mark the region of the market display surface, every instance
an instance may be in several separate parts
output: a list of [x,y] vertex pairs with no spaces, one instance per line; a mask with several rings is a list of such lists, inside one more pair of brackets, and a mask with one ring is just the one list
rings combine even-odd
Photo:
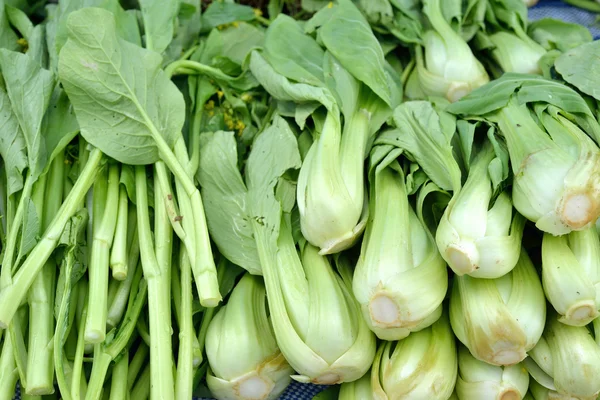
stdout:
[[529,2],[521,0],[286,0],[254,1],[145,0],[0,0],[0,399],[326,399],[497,400],[597,399],[600,393],[600,49],[599,1],[583,0]]

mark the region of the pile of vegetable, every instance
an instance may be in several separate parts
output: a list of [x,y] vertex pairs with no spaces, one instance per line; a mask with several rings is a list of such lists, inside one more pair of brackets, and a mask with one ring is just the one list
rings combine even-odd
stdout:
[[229,1],[171,0],[62,0],[58,1],[0,0],[0,399],[12,399],[18,383],[23,399],[190,399],[194,396],[244,400],[278,398],[293,380],[331,386],[318,396],[345,399],[426,399],[435,400],[596,399],[600,393],[600,240],[596,223],[600,215],[600,47],[586,27],[550,19],[529,22],[524,0],[270,0],[263,10]]

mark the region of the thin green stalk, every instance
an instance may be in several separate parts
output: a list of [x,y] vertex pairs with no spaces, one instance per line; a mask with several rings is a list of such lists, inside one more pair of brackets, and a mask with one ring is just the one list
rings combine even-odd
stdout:
[[111,164],[108,171],[108,179],[105,184],[103,177],[98,178],[100,186],[107,185],[107,191],[105,205],[102,210],[96,210],[96,198],[94,198],[93,239],[90,262],[88,269],[90,288],[90,299],[94,299],[88,306],[85,335],[86,342],[95,344],[103,342],[106,336],[106,327],[108,300],[108,288],[110,247],[113,242],[119,205],[119,165]]
[[[40,395],[30,395],[26,393],[21,392],[21,400],[42,400],[42,396]],[[50,396],[45,396],[48,397]]]
[[[190,197],[191,206],[188,215],[191,214],[193,219],[193,225],[195,228],[195,253],[190,254],[192,266],[192,270],[200,299],[201,304],[206,307],[216,307],[222,299],[219,289],[216,268],[214,261],[202,202],[199,191],[195,191]],[[178,140],[175,145],[175,153],[180,160],[184,160],[187,167],[189,164],[189,158],[186,147],[182,140]],[[179,197],[183,212],[186,212],[182,204],[182,196]],[[183,221],[184,230],[187,222]],[[188,179],[193,179],[188,174]],[[176,184],[181,183],[176,180]]]
[[[33,179],[29,174],[25,181],[24,185],[18,205],[14,213],[14,216],[8,224],[7,222],[7,230],[8,234],[5,249],[3,249],[4,254],[2,260],[2,268],[0,272],[0,290],[10,286],[12,284],[13,278],[12,274],[14,267],[13,263],[16,255],[18,235],[19,231],[21,228],[25,207],[26,200],[30,197],[33,186]],[[6,328],[7,324],[3,326],[0,319],[0,329]],[[21,301],[20,300],[16,306],[20,305]]]
[[[56,262],[49,258],[36,278],[29,293],[29,300],[30,310],[27,381],[27,393],[31,395],[48,395],[54,393],[54,364],[52,347],[54,330],[54,307],[56,272]],[[52,162],[44,188],[41,199],[34,198],[34,204],[41,202],[39,209],[43,209],[42,218],[42,230],[48,229],[53,217],[59,210],[63,200],[63,182],[65,178],[64,152],[60,152]]]
[[147,295],[147,288],[146,281],[142,280],[142,272],[140,268],[136,273],[129,298],[127,312],[122,323],[117,331],[111,331],[110,335],[114,336],[107,340],[105,343],[97,344],[94,350],[94,360],[88,390],[86,395],[86,399],[93,400],[98,399],[101,395],[102,389],[105,382],[111,361],[118,359],[130,341],[134,332],[137,320],[146,301]]
[[71,386],[71,396],[73,400],[80,400],[85,394],[81,392],[81,380],[85,378],[82,373],[85,344],[85,322],[89,298],[87,295],[89,286],[86,281],[82,281],[79,286],[79,293],[78,303],[84,304],[81,316],[81,322],[78,328],[77,348],[76,349],[75,358],[73,362],[73,368]]
[[14,357],[13,347],[10,335],[6,335],[5,338],[0,356],[0,399],[4,399],[8,400],[14,398],[16,384],[19,376]]
[[[139,374],[143,367],[147,362],[147,357],[149,353],[149,347],[142,341],[139,345],[135,354],[133,358],[129,364],[129,368],[127,378],[127,388],[128,392],[131,392]],[[132,396],[132,400],[134,399]]]
[[[147,180],[145,166],[136,166],[135,176],[141,260],[145,278],[148,284],[148,303],[151,347],[150,353],[152,376],[152,399],[174,399],[174,386],[172,368],[170,316],[170,273],[172,230],[165,208],[160,206],[155,208],[155,247],[152,242],[152,234],[150,226],[148,203]],[[155,188],[155,204],[160,204],[161,193],[160,184],[156,181]]]
[[80,208],[80,204],[92,184],[103,157],[102,151],[95,149],[91,153],[88,161],[73,188],[63,203],[59,211],[37,244],[12,279],[11,283],[0,291],[0,329],[5,329],[12,319],[17,309],[22,302],[37,275],[51,255],[69,218]]
[[140,376],[132,390],[130,395],[131,399],[140,400],[145,400],[149,398],[155,399],[154,395],[151,394],[151,386],[153,390],[155,382],[151,378],[151,366],[147,365],[142,372]]
[[124,185],[120,185],[118,205],[117,222],[113,241],[110,256],[110,266],[112,270],[112,277],[117,280],[122,281],[126,279],[128,272],[127,254],[128,246],[127,246],[129,207],[128,208],[129,201],[126,190]]
[[13,320],[8,329],[7,337],[10,336],[16,365],[22,387],[28,388],[27,379],[27,365],[28,355],[27,348],[25,344],[25,336],[28,330],[28,314],[29,310],[28,307],[22,307],[18,309]]
[[182,218],[175,200],[170,183],[170,176],[164,163],[160,161],[155,164],[155,173],[157,174],[163,195],[162,203],[164,203],[165,207],[173,228],[178,237],[183,241],[186,247],[193,249],[194,244],[187,235],[181,224]]
[[179,343],[177,369],[175,387],[175,398],[180,399],[188,399],[192,397],[193,389],[194,365],[193,361],[194,355],[194,342],[198,345],[193,326],[192,301],[192,283],[191,264],[183,246],[180,251],[179,263],[180,273],[180,296],[179,329]]
[[128,400],[127,379],[129,363],[129,353],[126,349],[121,355],[114,365],[113,370],[111,382],[110,397],[111,400]]

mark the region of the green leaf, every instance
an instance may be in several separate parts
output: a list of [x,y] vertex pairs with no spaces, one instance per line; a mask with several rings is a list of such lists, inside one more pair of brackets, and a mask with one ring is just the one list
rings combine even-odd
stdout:
[[0,83],[0,133],[0,155],[4,163],[4,167],[6,171],[6,195],[10,196],[23,188],[23,172],[27,166],[26,142],[16,116],[12,110],[12,106],[4,85]]
[[0,0],[0,48],[5,48],[11,50],[16,50],[20,47],[17,42],[18,38],[17,36],[10,26],[9,21],[6,14],[6,9],[4,0]]
[[584,99],[574,90],[559,82],[549,80],[537,75],[506,73],[501,78],[494,80],[470,93],[459,101],[450,105],[446,110],[451,113],[458,114],[483,115],[499,109],[507,105],[511,97],[516,93],[520,104],[535,102],[543,102],[554,105],[570,113],[580,113],[591,117],[592,113]]
[[19,123],[27,146],[28,164],[30,172],[35,181],[45,166],[47,158],[44,139],[41,130],[42,121],[50,100],[55,83],[52,73],[44,69],[33,59],[27,55],[0,48],[0,69],[4,78],[7,92],[11,102],[13,111]]
[[262,46],[265,38],[265,34],[262,30],[251,24],[242,22],[234,26],[229,27],[219,32],[222,40],[222,44],[221,55],[241,66],[252,49]]
[[40,232],[41,226],[34,202],[30,197],[25,200],[25,210],[24,210],[20,244],[19,249],[19,254],[17,260],[21,259],[29,253],[37,243]]
[[255,15],[254,11],[251,7],[234,3],[230,3],[215,1],[209,5],[202,16],[202,31],[205,32],[210,30],[218,26],[238,21],[250,21],[254,19]]
[[318,86],[322,86],[324,81],[323,70],[323,60],[324,52],[313,38],[305,34],[303,30],[295,20],[285,14],[280,14],[271,24],[267,30],[265,38],[265,57],[276,71],[287,78],[298,82]]
[[203,133],[201,144],[202,151],[199,176],[210,233],[221,253],[231,261],[253,274],[263,274],[254,236],[253,223],[265,228],[270,240],[276,241],[279,228],[281,207],[275,197],[275,187],[286,170],[299,168],[301,163],[296,138],[285,121],[280,117],[276,116],[272,125],[256,138],[247,162],[246,171],[246,185],[243,181],[237,166],[236,142],[232,132]]
[[574,86],[582,92],[595,98],[600,100],[600,67],[598,63],[600,56],[600,42],[594,41],[569,50],[556,59],[555,64],[555,68],[562,76],[564,80]]
[[6,15],[11,25],[15,27],[26,40],[30,39],[34,26],[28,17],[26,13],[17,8],[8,5],[5,6]]
[[327,6],[332,2],[329,0],[301,0],[301,6],[303,10],[310,12],[314,12],[318,11]]
[[237,166],[237,147],[233,132],[218,131],[205,133],[201,137],[201,149],[199,179],[202,190],[202,196],[210,234],[222,254],[233,263],[255,274],[260,274],[261,266],[253,236],[252,229],[246,210],[246,196],[247,190]]
[[337,107],[335,99],[329,91],[324,88],[318,87],[302,83],[292,83],[285,77],[277,73],[273,68],[262,56],[258,51],[252,51],[250,58],[250,70],[254,76],[270,95],[279,100],[299,102],[309,102],[316,101],[323,105],[329,110],[333,110]]
[[385,70],[385,60],[383,50],[365,18],[350,0],[340,0],[339,4],[334,7],[335,11],[332,16],[319,30],[319,36],[326,47],[354,77],[363,82],[384,101],[392,107],[390,89]]
[[179,0],[139,0],[144,27],[145,37],[145,47],[158,53],[162,53],[169,45],[172,41],[175,27],[175,18],[178,12]]
[[197,39],[201,30],[201,0],[181,0],[180,5],[179,12],[177,17],[178,25],[175,30],[175,34],[169,46],[165,52],[165,63],[179,58],[183,52],[189,49]]
[[43,123],[43,136],[45,140],[45,146],[48,157],[44,173],[50,168],[51,162],[59,153],[63,151],[79,132],[79,126],[72,106],[65,91],[59,87],[56,87],[53,94],[46,114]]
[[584,43],[591,42],[593,38],[588,28],[582,25],[549,18],[544,18],[533,22],[529,25],[528,32],[530,36],[547,50],[551,50],[556,49],[563,52],[567,50],[578,46]]
[[161,136],[171,148],[181,131],[185,115],[185,106],[182,94],[160,67],[162,59],[159,54],[139,47],[118,37],[113,14],[105,10],[97,8],[87,8],[71,13],[68,20],[69,38],[61,51],[59,59],[59,76],[75,110],[82,134],[87,141],[120,162],[137,165],[155,163],[159,158],[155,138]]
[[375,144],[389,144],[405,150],[410,154],[411,158],[419,164],[434,183],[445,190],[456,190],[460,188],[461,182],[461,170],[453,154],[453,149],[451,144],[454,133],[454,128],[448,129],[442,125],[440,117],[431,104],[425,101],[411,101],[402,104],[394,110],[392,122],[396,129],[390,130],[383,133],[376,139]]

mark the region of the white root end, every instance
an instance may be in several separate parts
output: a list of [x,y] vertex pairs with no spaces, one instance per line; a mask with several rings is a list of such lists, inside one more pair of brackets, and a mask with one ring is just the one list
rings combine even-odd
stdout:
[[237,390],[236,390],[241,399],[252,400],[261,400],[266,399],[271,392],[274,385],[273,382],[269,382],[262,378],[258,376],[253,376],[239,383]]
[[383,293],[372,298],[369,304],[369,309],[371,318],[376,325],[384,326],[384,327],[396,325],[398,324],[400,317],[399,309],[395,301]]

